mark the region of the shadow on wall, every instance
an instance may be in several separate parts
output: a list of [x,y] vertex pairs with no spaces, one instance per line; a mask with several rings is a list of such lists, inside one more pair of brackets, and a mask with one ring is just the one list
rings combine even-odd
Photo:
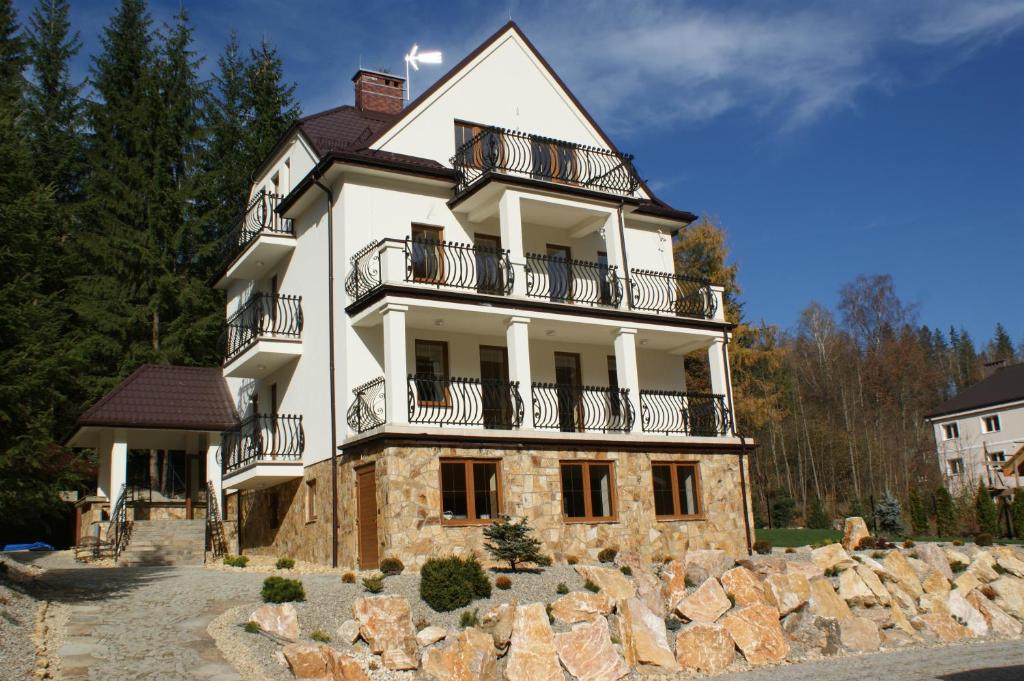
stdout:
[[301,480],[295,480],[265,489],[240,492],[241,512],[241,534],[244,544],[241,549],[266,548],[274,546],[299,489]]

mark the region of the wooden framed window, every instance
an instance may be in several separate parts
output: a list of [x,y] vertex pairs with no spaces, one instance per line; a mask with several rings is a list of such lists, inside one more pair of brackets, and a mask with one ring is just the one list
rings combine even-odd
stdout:
[[502,512],[502,501],[500,467],[500,461],[492,459],[441,459],[440,465],[441,513],[442,524],[452,525],[486,523],[500,516]]
[[1001,428],[999,415],[990,415],[982,418],[982,431],[986,433],[1000,432]]
[[448,387],[449,376],[448,351],[448,342],[440,341],[421,340],[417,339],[414,344],[415,348],[415,380],[418,404],[425,406],[450,406],[450,395]]
[[[463,121],[455,121],[454,127],[455,139],[455,153],[460,155],[458,162],[467,166],[484,170],[503,166],[505,156],[503,140],[501,134],[497,132],[493,132],[478,138],[487,126]],[[472,147],[463,148],[472,141]]]
[[308,523],[317,521],[316,504],[316,479],[310,479],[305,482],[305,521]]
[[442,227],[418,224],[413,224],[411,230],[411,260],[413,280],[417,282],[428,283],[441,283],[444,279],[444,254],[443,239],[444,235]]
[[942,426],[943,438],[944,440],[959,439],[959,432],[958,423],[954,422],[949,424],[945,424]]
[[563,520],[570,522],[616,521],[614,467],[612,462],[573,461],[560,463],[563,513]]
[[692,519],[701,517],[703,512],[700,496],[699,464],[692,462],[680,463],[652,463],[653,490],[656,518],[661,519]]

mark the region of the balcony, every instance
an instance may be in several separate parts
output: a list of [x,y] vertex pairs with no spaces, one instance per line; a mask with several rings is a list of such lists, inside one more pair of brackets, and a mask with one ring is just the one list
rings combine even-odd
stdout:
[[361,433],[383,426],[387,422],[386,405],[386,392],[385,379],[383,376],[371,380],[353,389],[354,398],[347,412],[347,423],[354,432]]
[[519,427],[522,422],[524,410],[518,383],[490,379],[439,376],[421,373],[408,376],[409,423],[438,426],[475,427],[490,429],[509,429]]
[[554,430],[564,432],[596,432],[603,433],[628,432],[633,429],[634,413],[627,389],[552,383],[533,383],[532,387],[534,428],[540,430]]
[[224,283],[232,279],[254,280],[260,278],[296,247],[292,221],[277,215],[276,208],[283,196],[263,191],[259,191],[239,219],[237,225],[226,238],[223,273],[217,287],[223,287]]
[[302,476],[302,457],[305,443],[301,415],[264,414],[251,416],[243,421],[238,428],[222,434],[222,448],[221,461],[224,486],[236,489],[254,489],[271,486]]
[[731,415],[724,395],[673,391],[640,390],[641,429],[645,432],[672,435],[713,437],[730,435],[732,431]]
[[538,254],[525,254],[526,296],[567,304],[614,307],[618,307],[622,299],[622,283],[618,276],[616,267],[605,264]]
[[457,151],[450,161],[459,177],[455,196],[461,195],[495,175],[509,176],[620,196],[631,196],[639,186],[639,181],[632,164],[632,156],[608,150],[543,137],[496,127],[484,128]]
[[301,297],[267,293],[256,293],[234,314],[227,320],[224,338],[224,363],[225,375],[230,377],[263,378],[302,354],[301,336],[303,324]]
[[637,310],[672,314],[677,316],[706,319],[714,319],[718,310],[718,299],[708,282],[687,276],[660,272],[633,269],[630,276],[631,308]]

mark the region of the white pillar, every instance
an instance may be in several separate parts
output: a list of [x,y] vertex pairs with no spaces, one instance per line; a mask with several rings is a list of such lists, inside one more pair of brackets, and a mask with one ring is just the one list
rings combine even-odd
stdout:
[[127,466],[127,455],[128,451],[125,432],[117,429],[114,433],[113,441],[110,450],[110,489],[108,495],[111,511],[113,511],[126,480]]
[[405,283],[407,271],[407,266],[405,250],[405,242],[398,240],[386,240],[380,245],[378,252],[380,271],[380,280],[382,284],[395,283]]
[[206,452],[206,475],[208,482],[212,484],[214,494],[221,516],[220,520],[223,520],[223,515],[222,500],[223,496],[222,475],[222,467],[218,460],[221,450],[220,437],[217,435],[210,435],[209,437],[216,442],[207,445]]
[[609,267],[614,267],[621,286],[622,296],[618,308],[629,308],[627,273],[625,267],[625,259],[622,249],[622,242],[620,238],[618,215],[615,211],[607,216],[604,225],[604,238]]
[[96,495],[110,499],[111,495],[110,477],[111,469],[111,452],[113,444],[113,430],[105,429],[100,431],[98,438],[97,452],[98,458],[98,473]]
[[533,414],[532,383],[530,361],[528,327],[530,320],[524,317],[511,317],[506,322],[506,339],[509,362],[509,380],[519,384],[519,392],[523,402],[523,421],[519,428],[533,428]]
[[724,299],[724,287],[715,285],[711,285],[709,288],[716,301],[716,309],[713,318],[716,321],[726,321]]
[[731,390],[729,385],[728,362],[728,348],[723,338],[716,338],[708,348],[708,357],[709,375],[712,393],[724,396],[725,405],[729,410],[731,418],[731,434],[736,434],[735,411],[731,399]]
[[406,314],[408,306],[388,303],[381,312],[383,319],[384,351],[384,363],[387,419],[389,423],[402,425],[408,423],[407,383],[408,377],[407,367]]
[[616,372],[619,389],[628,389],[628,397],[633,407],[634,417],[630,433],[640,431],[640,400],[635,338],[637,329],[631,328],[619,328],[615,335],[614,350],[616,365]]
[[518,192],[506,190],[499,199],[499,210],[500,236],[502,248],[508,250],[510,260],[515,271],[512,290],[513,295],[525,296],[526,290],[525,273],[523,266],[525,259],[523,245],[523,233],[521,215],[520,196]]

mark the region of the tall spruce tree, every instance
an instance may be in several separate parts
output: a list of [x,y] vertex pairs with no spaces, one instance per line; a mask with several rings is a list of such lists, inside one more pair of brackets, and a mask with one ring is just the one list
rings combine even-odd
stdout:
[[994,336],[989,346],[988,353],[988,361],[995,361],[1003,360],[1008,364],[1012,364],[1015,359],[1015,351],[1012,340],[1005,328],[1001,323],[997,323],[996,326]]
[[265,159],[282,135],[301,113],[299,106],[294,100],[295,85],[284,82],[282,62],[275,47],[264,39],[258,48],[252,49],[246,69],[246,88],[244,100],[250,118],[246,133],[247,179],[251,180],[251,175]]
[[985,485],[983,481],[979,481],[978,488],[976,492],[974,501],[976,521],[980,532],[987,533],[993,536],[997,536],[998,532],[998,514],[996,505],[991,495]]

